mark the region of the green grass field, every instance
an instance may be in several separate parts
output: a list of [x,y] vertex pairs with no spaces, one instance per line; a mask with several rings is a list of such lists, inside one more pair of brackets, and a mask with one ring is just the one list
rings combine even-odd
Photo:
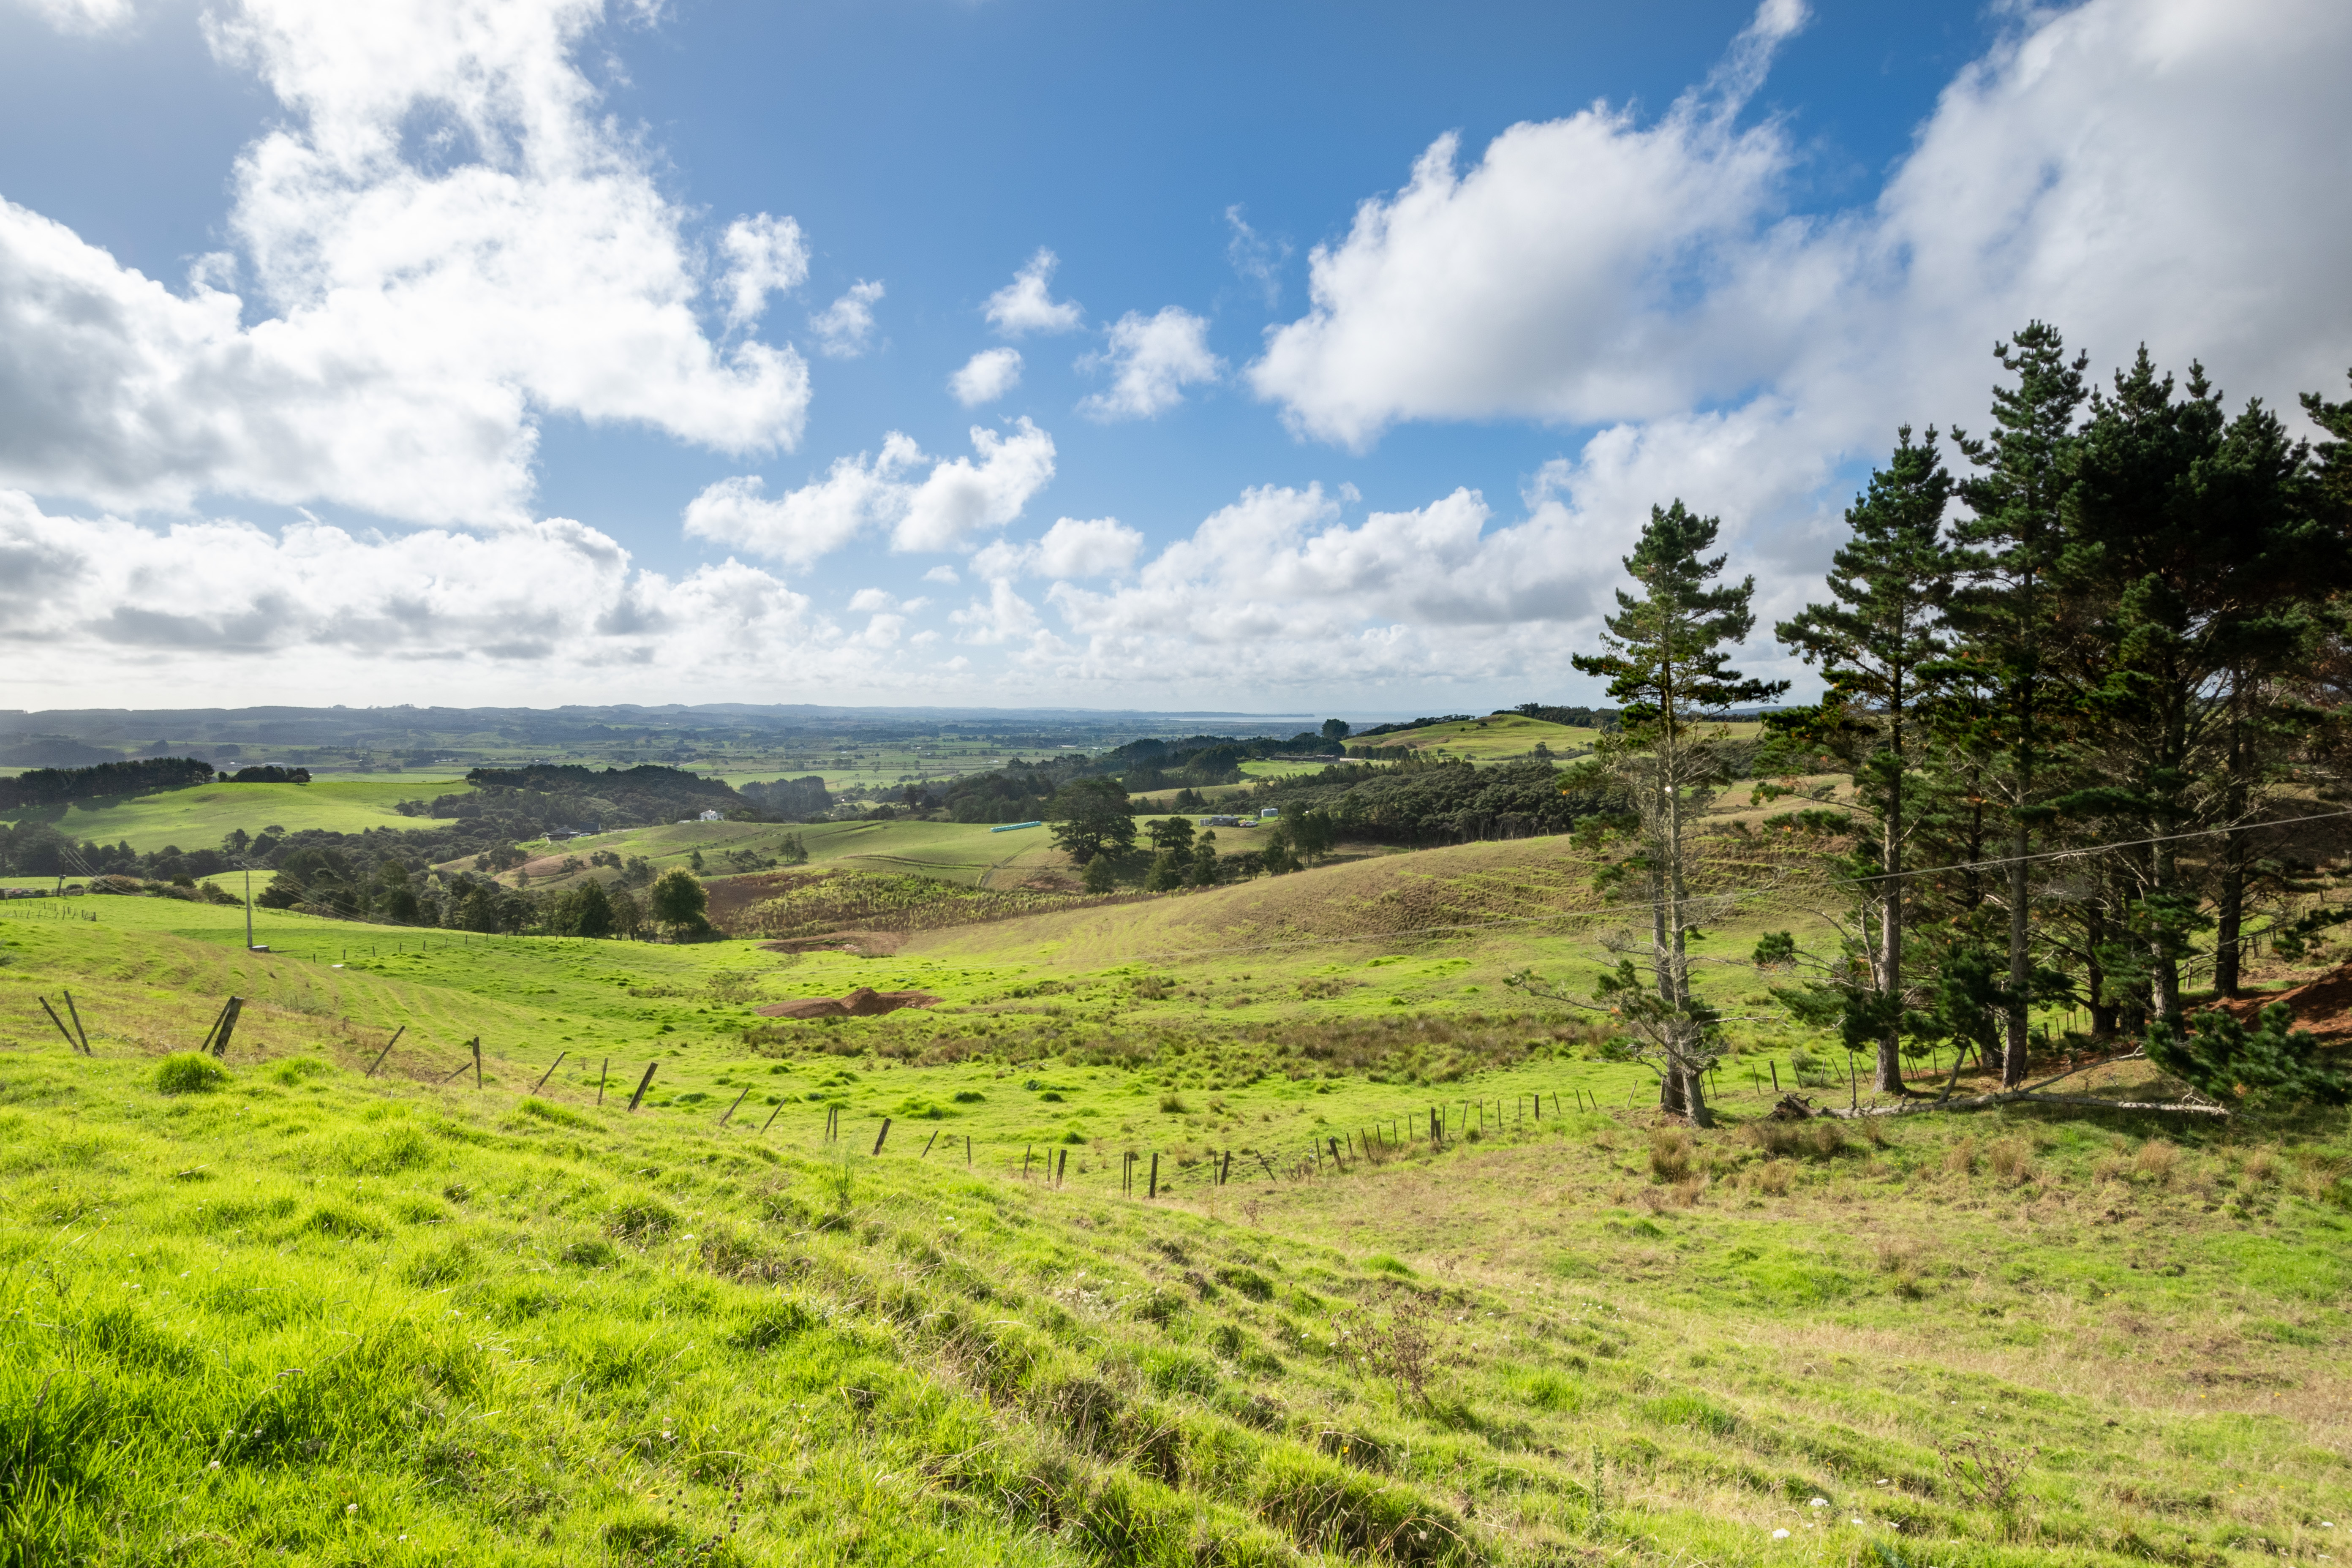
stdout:
[[[2147,1118],[2023,1111],[1839,1126],[1761,1121],[1803,1031],[1751,1023],[1717,1086],[1719,1131],[1655,1128],[1647,1072],[1597,1054],[1590,1025],[1502,990],[1504,967],[1531,962],[1573,987],[1599,960],[1589,889],[1558,840],[1391,857],[1202,893],[924,934],[881,956],[419,932],[260,911],[249,954],[239,910],[133,897],[0,902],[0,1562],[404,1563],[1769,1563],[1902,1565],[2330,1563],[2351,1520],[2352,1136],[2342,1112],[2184,1127]],[[757,1006],[861,985],[929,991],[940,1004],[872,1019],[770,1022]],[[248,1001],[218,1079],[181,1061],[231,992]],[[843,865],[877,847],[955,865],[956,839],[828,837]],[[39,1008],[70,990],[95,1055],[75,1054]],[[1708,972],[1727,1002],[1758,984],[1727,966]]]
[[411,828],[434,825],[434,819],[404,817],[394,808],[396,802],[471,792],[462,780],[419,775],[400,782],[320,780],[309,784],[214,784],[142,796],[80,803],[19,813],[14,820],[44,820],[79,842],[127,843],[142,854],[173,845],[184,849],[216,847],[234,828],[254,835],[273,825],[290,832],[311,828],[351,833],[383,827]]
[[1498,715],[1397,731],[1351,742],[1388,751],[1412,751],[1486,763],[1526,756],[1540,742],[1559,756],[1591,747],[1601,731],[1560,725],[1516,714]]

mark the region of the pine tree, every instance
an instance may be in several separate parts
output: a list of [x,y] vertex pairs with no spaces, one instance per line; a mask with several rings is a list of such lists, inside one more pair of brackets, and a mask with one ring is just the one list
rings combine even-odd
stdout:
[[1704,1097],[1704,1072],[1716,1052],[1712,1014],[1691,994],[1687,943],[1698,912],[1690,891],[1693,828],[1725,772],[1717,737],[1701,733],[1701,726],[1737,705],[1770,701],[1786,692],[1789,682],[1751,679],[1731,668],[1728,652],[1753,630],[1753,576],[1734,586],[1715,586],[1727,557],[1706,557],[1719,532],[1719,519],[1694,516],[1678,499],[1668,508],[1656,508],[1624,567],[1643,591],[1638,597],[1619,589],[1599,655],[1572,657],[1579,671],[1609,679],[1609,694],[1622,708],[1621,730],[1605,742],[1605,752],[1637,799],[1651,899],[1652,932],[1645,954],[1648,984],[1636,981],[1630,958],[1604,981],[1598,996],[1641,1035],[1662,1076],[1662,1102],[1705,1127],[1713,1124]]
[[2030,862],[2036,830],[2051,821],[2049,771],[2064,693],[2052,689],[2056,639],[2050,579],[2062,542],[2061,511],[2078,441],[2074,420],[2085,395],[2083,354],[2068,362],[2060,332],[2035,321],[1994,352],[2018,384],[1994,390],[1991,434],[1981,442],[1955,428],[1953,439],[1979,472],[1958,485],[1958,494],[1974,513],[1955,528],[1962,576],[1947,615],[1961,639],[1957,657],[1989,699],[1953,739],[1985,763],[1985,779],[2001,793],[2007,820],[2008,996],[2002,1079],[2010,1088],[2024,1082],[2032,973]]
[[1911,791],[1925,738],[1922,708],[1935,693],[1933,675],[1950,651],[1941,631],[1942,610],[1953,588],[1955,562],[1942,526],[1954,485],[1937,453],[1935,429],[1916,446],[1906,425],[1887,467],[1874,471],[1864,494],[1844,514],[1853,536],[1836,553],[1827,579],[1832,603],[1811,605],[1776,628],[1777,638],[1822,671],[1826,694],[1808,730],[1847,759],[1855,788],[1854,808],[1877,827],[1875,855],[1864,857],[1867,903],[1874,906],[1874,933],[1866,914],[1861,940],[1868,953],[1868,985],[1844,985],[1847,1010],[1871,1013],[1868,1029],[1848,1031],[1875,1040],[1874,1088],[1886,1093],[1902,1091],[1901,1021],[1905,1005],[1904,944],[1908,892],[1904,875],[1904,848],[1915,827]]

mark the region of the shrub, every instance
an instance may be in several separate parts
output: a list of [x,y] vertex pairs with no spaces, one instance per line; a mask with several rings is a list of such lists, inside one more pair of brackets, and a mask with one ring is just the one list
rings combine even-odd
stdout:
[[331,1065],[317,1058],[305,1055],[286,1058],[274,1067],[269,1076],[278,1082],[289,1086],[298,1086],[310,1079],[325,1075],[331,1070]]
[[2252,1032],[2233,1015],[2214,1008],[2186,1019],[2187,1035],[2177,1034],[2160,1019],[2149,1027],[2146,1053],[2164,1071],[2220,1100],[2238,1099],[2252,1103],[2291,1104],[2307,1100],[2339,1106],[2352,1099],[2352,1087],[2340,1068],[2321,1060],[2317,1041],[2308,1031],[2294,1028],[2291,1008],[2282,1002],[2263,1008]]
[[1943,1160],[1944,1168],[1952,1173],[1965,1175],[1973,1173],[1977,1167],[1979,1153],[1974,1137],[1963,1136],[1948,1150]]
[[157,1066],[154,1082],[159,1091],[167,1095],[210,1092],[227,1081],[228,1074],[213,1059],[200,1053],[182,1052],[168,1056]]

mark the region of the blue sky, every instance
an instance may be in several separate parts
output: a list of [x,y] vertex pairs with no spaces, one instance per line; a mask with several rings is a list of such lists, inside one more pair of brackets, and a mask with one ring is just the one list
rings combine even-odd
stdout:
[[[2341,6],[2106,0],[2048,11],[1847,5],[1108,6],[958,0],[795,6],[387,0],[362,14],[271,1],[0,0],[0,326],[18,345],[1,363],[0,505],[0,631],[16,645],[0,702],[711,700],[1428,710],[1594,695],[1569,668],[1648,504],[1678,496],[1723,517],[1736,572],[1756,574],[1767,626],[1814,591],[1840,508],[1896,424],[1979,420],[2000,331],[2042,314],[2111,365],[2142,338],[2176,364],[2200,354],[2232,392],[2289,401],[2348,363],[2343,195],[2303,166],[2344,139],[2352,28]],[[1018,384],[967,405],[949,382],[976,354],[1019,354]],[[1003,292],[1052,255],[1026,315]],[[1750,661],[1802,678],[1760,634]]]

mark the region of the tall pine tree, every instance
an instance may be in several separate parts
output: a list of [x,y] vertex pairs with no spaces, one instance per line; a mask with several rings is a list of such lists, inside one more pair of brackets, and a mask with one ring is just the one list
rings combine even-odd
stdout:
[[1859,856],[1865,910],[1861,936],[1868,959],[1868,985],[1844,985],[1849,1022],[1848,1035],[1875,1040],[1874,1088],[1886,1093],[1902,1091],[1901,1035],[1906,1005],[1905,940],[1908,896],[1903,857],[1915,825],[1912,791],[1927,737],[1922,709],[1935,693],[1934,675],[1950,652],[1940,628],[1954,583],[1955,561],[1942,528],[1954,481],[1942,464],[1934,428],[1916,445],[1907,425],[1887,466],[1874,472],[1864,493],[1844,514],[1853,536],[1836,553],[1826,581],[1832,602],[1811,605],[1776,628],[1777,638],[1822,672],[1826,694],[1809,729],[1844,758],[1853,778],[1855,811],[1875,828],[1875,853]]
[[1636,981],[1632,959],[1603,983],[1599,997],[1637,1032],[1661,1074],[1663,1104],[1711,1126],[1703,1074],[1716,1052],[1713,1014],[1692,994],[1687,942],[1698,920],[1691,889],[1696,825],[1726,772],[1718,737],[1702,729],[1735,706],[1771,701],[1786,692],[1789,682],[1752,679],[1730,667],[1730,651],[1754,629],[1752,575],[1736,585],[1717,585],[1727,557],[1707,554],[1717,540],[1719,519],[1695,516],[1677,500],[1668,508],[1656,508],[1624,566],[1642,592],[1617,591],[1618,613],[1606,617],[1601,654],[1573,656],[1578,670],[1609,679],[1609,694],[1622,708],[1621,728],[1604,748],[1636,800],[1651,894],[1652,936],[1645,953],[1646,986]]
[[1969,713],[1954,740],[1984,763],[1984,778],[1998,791],[2007,823],[2008,994],[2002,1076],[2005,1086],[2022,1084],[2028,1063],[2028,1005],[2033,988],[2032,861],[2036,832],[2053,820],[2050,778],[2065,697],[2053,682],[2059,639],[2051,577],[2063,541],[2061,511],[2079,440],[2074,422],[2084,397],[2084,355],[2067,360],[2059,331],[2035,321],[1994,351],[2017,384],[1994,389],[1990,432],[1979,441],[1955,428],[1954,440],[1978,471],[1957,487],[1972,515],[1956,526],[1961,579],[1947,615],[1960,638],[1956,658],[1989,700]]

